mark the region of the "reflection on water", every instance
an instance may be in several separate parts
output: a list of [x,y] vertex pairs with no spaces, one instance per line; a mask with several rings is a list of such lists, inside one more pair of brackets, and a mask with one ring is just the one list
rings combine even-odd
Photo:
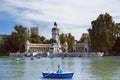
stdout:
[[[47,67],[49,70],[49,71],[56,72],[57,70],[57,65],[60,64],[63,68],[65,72],[74,72],[74,75],[72,79],[64,79],[67,80],[119,80],[120,76],[119,77],[120,71],[120,57],[116,57],[112,58],[108,57],[104,58],[72,58],[63,58],[65,59],[57,58],[42,58],[38,59],[30,60],[30,58],[21,58],[20,62],[16,62],[16,58],[2,57],[0,59],[0,80],[54,80],[52,79],[48,79],[42,78],[42,72],[47,71]],[[53,79],[56,80],[65,80],[63,79]]]
[[[115,79],[115,80],[120,79],[116,77],[118,76],[115,76],[119,74],[116,74],[119,69],[120,67],[119,68],[120,65],[117,59],[113,58],[106,58],[108,59],[104,58],[100,58],[98,59],[92,59],[91,64],[91,74],[94,75],[96,79],[103,80],[111,80]],[[119,72],[120,74],[120,71]]]

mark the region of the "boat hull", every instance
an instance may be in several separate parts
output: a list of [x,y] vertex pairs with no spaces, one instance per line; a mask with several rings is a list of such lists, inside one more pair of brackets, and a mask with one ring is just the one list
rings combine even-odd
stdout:
[[72,78],[74,73],[60,73],[62,74],[54,73],[42,73],[43,77],[46,78],[54,78],[61,79],[68,78]]

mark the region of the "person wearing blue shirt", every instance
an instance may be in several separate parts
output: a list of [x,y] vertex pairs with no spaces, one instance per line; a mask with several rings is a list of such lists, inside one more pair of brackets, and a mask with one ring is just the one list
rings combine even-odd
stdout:
[[59,64],[58,67],[57,73],[63,73],[63,71],[62,66],[61,68]]

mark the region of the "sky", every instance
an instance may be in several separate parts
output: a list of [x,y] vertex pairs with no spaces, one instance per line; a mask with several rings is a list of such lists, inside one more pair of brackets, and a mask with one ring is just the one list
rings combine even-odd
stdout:
[[82,33],[88,33],[88,29],[91,28],[91,21],[95,20],[99,15],[100,14],[105,14],[106,12],[110,14],[115,22],[116,23],[120,23],[120,8],[119,10],[120,4],[120,0],[0,0],[0,34],[12,34],[10,33],[14,31],[14,26],[17,25],[22,25],[27,28],[30,29],[30,27],[34,27],[39,26],[41,29],[43,37],[44,35],[47,39],[51,38],[52,34],[51,35],[51,30],[54,26],[54,22],[56,21],[60,30],[60,33],[71,33],[74,37],[75,35],[75,39],[79,40],[81,37]]

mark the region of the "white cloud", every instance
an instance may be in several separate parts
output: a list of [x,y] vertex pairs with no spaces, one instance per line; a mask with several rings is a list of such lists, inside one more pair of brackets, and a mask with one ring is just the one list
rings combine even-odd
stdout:
[[[51,27],[52,29],[53,22],[56,21],[57,21],[59,26],[62,31],[62,32],[67,33],[65,32],[70,32],[77,38],[75,39],[79,39],[82,33],[87,32],[87,29],[90,27],[91,23],[92,20],[96,19],[99,14],[107,12],[111,14],[114,18],[114,16],[119,16],[120,12],[120,9],[118,9],[120,4],[120,1],[118,0],[90,0],[62,0],[64,1],[58,0],[2,0],[0,3],[0,7],[2,7],[0,10],[0,11],[5,12],[9,14],[16,19],[16,21],[20,23],[21,24],[28,26],[40,25],[41,22],[44,22],[51,23]],[[114,20],[118,22],[120,19],[120,18],[115,18]],[[43,29],[45,30],[41,32],[47,32],[45,31],[49,29]],[[49,37],[46,33],[42,33],[46,35],[45,36]],[[45,26],[40,26],[43,27],[49,28]],[[47,31],[50,33],[51,31],[52,30]],[[87,27],[85,26],[88,25]]]

